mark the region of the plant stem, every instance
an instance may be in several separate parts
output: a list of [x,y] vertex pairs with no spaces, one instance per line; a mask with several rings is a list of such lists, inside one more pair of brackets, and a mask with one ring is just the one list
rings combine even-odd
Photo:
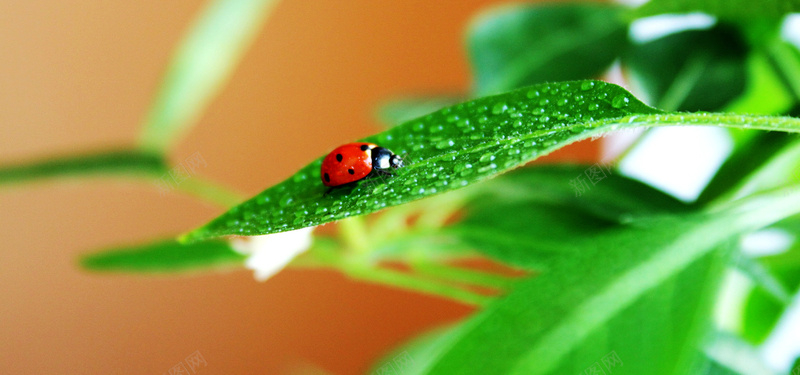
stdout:
[[420,274],[427,275],[440,279],[464,284],[491,288],[503,291],[513,287],[516,281],[503,276],[446,265],[442,265],[425,261],[412,262],[412,268]]
[[415,291],[425,294],[443,297],[471,305],[483,306],[492,300],[492,297],[483,296],[455,286],[410,273],[382,268],[375,264],[366,262],[361,258],[349,256],[339,251],[335,243],[328,241],[324,241],[317,244],[303,256],[299,257],[292,261],[291,266],[301,268],[333,268],[356,280],[368,281]]
[[480,306],[484,306],[493,299],[490,297],[484,296],[456,287],[425,278],[421,278],[415,275],[403,272],[351,263],[342,265],[340,268],[344,273],[356,279],[376,282],[401,288],[413,290],[425,294],[434,295],[444,297],[467,304]]
[[362,254],[368,252],[369,248],[369,237],[364,220],[364,217],[360,216],[355,216],[339,221],[338,226],[341,236],[345,243],[345,247],[352,250],[358,254]]
[[676,77],[657,103],[656,107],[666,111],[676,111],[686,99],[701,77],[711,60],[711,54],[704,53],[693,57],[686,61]]
[[769,47],[768,52],[778,67],[785,78],[784,82],[791,90],[796,98],[800,98],[800,56],[793,46],[777,38]]

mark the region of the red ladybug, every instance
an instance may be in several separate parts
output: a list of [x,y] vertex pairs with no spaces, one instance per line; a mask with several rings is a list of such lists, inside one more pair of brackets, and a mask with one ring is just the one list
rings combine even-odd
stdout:
[[321,178],[325,186],[336,187],[380,174],[390,174],[390,170],[403,167],[402,159],[389,150],[372,143],[349,143],[336,148],[327,155],[321,164]]

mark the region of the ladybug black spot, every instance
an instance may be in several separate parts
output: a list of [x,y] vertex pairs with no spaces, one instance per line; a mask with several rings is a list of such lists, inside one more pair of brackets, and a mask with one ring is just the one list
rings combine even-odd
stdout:
[[360,146],[361,151],[366,151],[369,147],[368,145],[364,144]]
[[349,174],[354,175],[355,173],[354,169],[352,168],[351,167],[348,171]]
[[338,162],[340,162],[344,159],[343,158],[342,154],[336,154],[336,158]]
[[324,178],[326,182],[330,182],[330,177],[328,173],[324,173]]

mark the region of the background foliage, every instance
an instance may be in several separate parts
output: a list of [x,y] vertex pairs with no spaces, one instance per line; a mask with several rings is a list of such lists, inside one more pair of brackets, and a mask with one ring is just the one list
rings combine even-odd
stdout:
[[[392,128],[367,138],[405,156],[408,166],[389,179],[366,181],[323,197],[319,176],[319,158],[283,182],[247,200],[228,189],[202,179],[181,189],[230,209],[215,220],[180,237],[108,250],[83,257],[81,264],[91,270],[138,272],[176,272],[242,264],[243,257],[217,236],[270,234],[341,220],[336,236],[321,237],[291,266],[332,268],[358,279],[411,289],[482,307],[467,320],[416,339],[397,351],[412,356],[391,369],[410,374],[546,374],[607,372],[637,374],[732,373],[790,372],[791,368],[768,369],[757,356],[741,356],[771,335],[800,288],[799,250],[795,243],[778,254],[757,257],[741,250],[741,237],[765,228],[796,234],[800,201],[796,172],[800,149],[791,133],[800,131],[800,121],[793,117],[800,97],[800,52],[780,34],[784,16],[799,9],[795,1],[736,2],[654,0],[639,8],[592,4],[547,5],[521,4],[495,8],[477,17],[465,35],[474,77],[473,91],[456,97],[475,99],[412,98],[390,104],[378,112]],[[175,138],[188,129],[233,69],[274,2],[216,0],[197,21],[178,50],[144,126],[139,148],[60,157],[0,169],[0,184],[20,183],[36,179],[110,174],[152,179],[166,172],[164,158]],[[626,128],[676,125],[728,127],[735,148],[696,201],[685,203],[603,165],[534,166],[501,174],[575,141]],[[644,42],[627,37],[632,23],[640,17],[696,11],[716,16],[710,27],[678,31]],[[712,316],[728,272],[739,272],[749,280],[734,327],[725,327]],[[456,261],[486,257],[521,272],[523,276],[488,272],[458,265]],[[591,80],[617,63],[637,96],[614,84]],[[396,261],[408,269],[396,270],[382,264]],[[366,221],[363,215],[382,210],[381,214]],[[740,347],[736,353],[719,348]]]

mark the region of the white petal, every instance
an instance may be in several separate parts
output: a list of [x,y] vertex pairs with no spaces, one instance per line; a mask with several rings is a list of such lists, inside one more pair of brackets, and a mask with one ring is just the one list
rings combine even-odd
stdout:
[[315,227],[309,227],[292,231],[252,237],[238,238],[232,240],[231,244],[234,250],[243,254],[249,255],[245,263],[246,267],[253,270],[255,278],[259,281],[264,281],[281,270],[298,255],[304,252],[310,247],[312,240],[311,233]]

